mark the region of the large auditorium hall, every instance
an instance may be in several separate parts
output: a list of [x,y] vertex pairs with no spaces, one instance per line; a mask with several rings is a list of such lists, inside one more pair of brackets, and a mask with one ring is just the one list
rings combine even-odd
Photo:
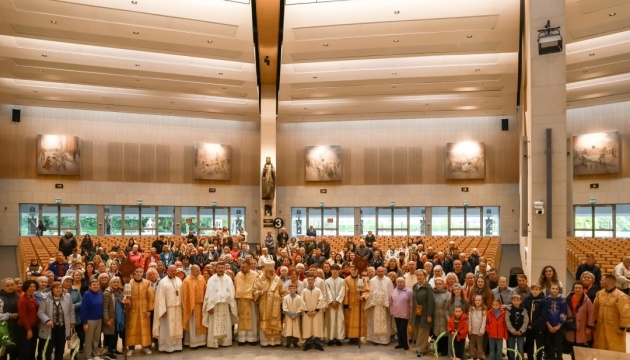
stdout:
[[[534,284],[551,265],[568,294],[580,265],[592,254],[603,274],[610,274],[630,253],[630,155],[630,95],[630,0],[42,0],[0,0],[0,276],[26,278],[31,260],[45,267],[59,254],[65,233],[75,237],[79,255],[86,234],[106,252],[137,244],[144,259],[151,259],[151,247],[195,238],[200,247],[230,236],[230,245],[279,251],[283,235],[301,245],[306,238],[329,244],[332,254],[347,254],[349,241],[397,253],[417,243],[448,254],[453,245],[467,256],[477,253],[512,284],[520,272]],[[379,356],[387,357],[385,350],[375,349]]]

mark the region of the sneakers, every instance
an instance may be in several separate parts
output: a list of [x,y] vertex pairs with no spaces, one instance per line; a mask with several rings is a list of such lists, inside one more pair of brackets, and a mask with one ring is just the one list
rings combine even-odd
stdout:
[[148,355],[149,355],[153,352],[149,349],[151,348],[145,347],[147,348],[143,348],[143,352]]
[[117,359],[117,355],[114,353],[108,353],[106,357],[107,357],[107,359],[111,360],[115,360]]
[[127,357],[132,356],[133,352],[132,348],[131,350],[130,348],[127,352]]
[[416,355],[417,357],[421,357],[425,354],[424,353],[417,351],[416,350]]

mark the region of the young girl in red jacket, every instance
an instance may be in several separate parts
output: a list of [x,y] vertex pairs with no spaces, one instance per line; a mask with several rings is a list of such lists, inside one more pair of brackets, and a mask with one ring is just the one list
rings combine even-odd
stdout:
[[505,310],[501,308],[501,303],[499,299],[493,299],[492,308],[488,310],[486,318],[487,323],[486,326],[486,333],[488,337],[489,354],[490,356],[489,360],[501,360],[502,356],[503,341],[508,339],[508,333],[505,318]]
[[464,355],[466,339],[468,335],[469,327],[467,320],[467,315],[463,311],[462,307],[456,307],[454,310],[454,314],[449,318],[448,327],[448,331],[452,337],[455,337],[454,344],[454,360],[458,360],[465,359]]

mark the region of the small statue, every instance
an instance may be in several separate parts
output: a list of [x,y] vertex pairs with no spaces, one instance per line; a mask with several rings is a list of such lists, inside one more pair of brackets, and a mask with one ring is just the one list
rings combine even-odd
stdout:
[[273,200],[275,195],[275,169],[272,163],[270,157],[266,157],[266,163],[263,167],[262,172],[262,200]]

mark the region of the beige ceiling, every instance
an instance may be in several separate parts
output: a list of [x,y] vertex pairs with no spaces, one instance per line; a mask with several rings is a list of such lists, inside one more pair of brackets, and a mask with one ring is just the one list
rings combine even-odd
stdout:
[[[251,3],[244,0],[0,0],[0,103],[130,112],[252,121],[259,121],[258,95]],[[279,122],[467,116],[508,116],[516,113],[519,0],[388,0],[349,0],[345,1],[285,0],[278,117]],[[567,0],[566,28],[561,31],[566,40],[568,105],[572,107],[630,100],[630,0]],[[258,0],[258,6],[264,6],[266,0]]]

